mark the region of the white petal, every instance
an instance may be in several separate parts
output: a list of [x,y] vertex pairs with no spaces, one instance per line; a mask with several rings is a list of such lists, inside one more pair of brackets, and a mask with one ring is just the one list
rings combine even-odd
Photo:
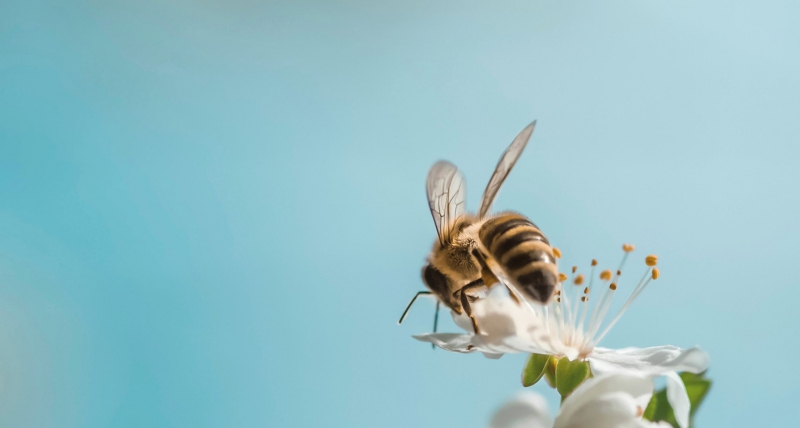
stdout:
[[[631,420],[637,417],[638,409],[645,409],[652,395],[653,389],[653,382],[651,378],[637,373],[617,373],[597,376],[587,380],[570,395],[564,402],[556,421],[556,427],[580,426],[574,425],[572,421],[580,421],[585,422],[587,417],[593,416],[600,418],[605,414],[603,408],[608,409],[607,422],[618,424],[622,415]],[[602,400],[605,407],[598,407],[590,404]],[[588,426],[598,427],[615,425],[597,425],[589,424]],[[613,395],[612,399],[603,399],[608,395]]]
[[495,413],[490,422],[490,428],[552,428],[552,421],[548,413],[546,400],[541,395],[527,391],[520,394],[514,399],[510,401]]
[[616,350],[596,347],[587,358],[590,362],[594,374],[612,373],[622,371],[634,371],[653,376],[659,376],[670,372],[681,371],[696,373],[702,372],[708,367],[709,361],[708,355],[697,347],[686,350],[667,345],[658,347],[642,348],[628,348]]
[[632,425],[636,422],[638,410],[632,397],[622,392],[613,392],[594,398],[577,409],[566,415],[558,415],[554,428],[618,428]]
[[458,352],[467,353],[477,350],[471,342],[473,337],[470,335],[451,333],[429,333],[431,334],[415,335],[411,336],[418,340],[431,343],[443,349],[453,352]]
[[[496,358],[505,353],[533,353],[565,355],[573,359],[577,356],[577,350],[558,348],[538,318],[527,307],[517,304],[503,287],[493,287],[486,296],[473,303],[472,308],[481,331],[481,335],[444,333],[417,335],[413,336],[419,340],[433,343],[443,349],[455,352],[464,352],[483,351],[490,358]],[[470,319],[464,315],[451,312],[454,321],[469,333],[473,331]]]
[[688,428],[689,424],[690,410],[691,405],[686,388],[682,379],[674,372],[670,372],[665,374],[667,381],[667,398],[674,412],[676,420],[681,428]]

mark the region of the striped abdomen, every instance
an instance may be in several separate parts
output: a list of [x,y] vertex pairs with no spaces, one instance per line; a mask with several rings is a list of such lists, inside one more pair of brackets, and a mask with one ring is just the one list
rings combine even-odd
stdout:
[[558,272],[554,255],[547,239],[534,223],[519,214],[505,213],[486,221],[479,230],[479,237],[484,247],[503,270],[516,287],[533,299],[543,303],[549,300],[558,282]]

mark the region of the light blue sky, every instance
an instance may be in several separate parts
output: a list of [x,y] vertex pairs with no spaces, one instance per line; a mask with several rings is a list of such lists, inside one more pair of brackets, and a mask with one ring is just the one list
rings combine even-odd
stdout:
[[711,354],[714,388],[697,421],[698,428],[788,426],[800,397],[799,371],[786,368],[798,353],[798,220],[800,77],[800,6],[790,1],[710,1],[320,2],[198,1],[74,2],[6,0],[0,6],[0,425],[7,427],[405,427],[484,426],[495,408],[518,391],[523,355],[507,356],[497,361],[430,350],[409,335],[430,330],[434,305],[429,300],[414,307],[405,325],[394,325],[407,300],[422,286],[418,274],[435,235],[423,193],[426,170],[440,157],[454,161],[466,173],[472,210],[500,153],[526,123],[539,119],[531,143],[497,199],[495,209],[516,209],[532,217],[565,254],[565,263],[617,262],[623,241],[660,256],[663,277],[647,290],[603,342],[604,346],[701,345]]

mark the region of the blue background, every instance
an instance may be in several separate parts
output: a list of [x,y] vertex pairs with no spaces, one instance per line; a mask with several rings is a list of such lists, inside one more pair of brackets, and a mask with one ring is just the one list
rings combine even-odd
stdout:
[[[798,183],[800,88],[800,7],[789,1],[710,1],[320,2],[200,1],[76,2],[4,0],[0,6],[0,425],[7,427],[231,427],[299,426],[394,427],[485,426],[494,409],[518,390],[524,355],[510,355],[497,361],[436,351],[409,336],[430,330],[434,303],[420,302],[402,326],[394,325],[408,299],[422,286],[418,274],[435,235],[423,193],[425,172],[439,157],[454,161],[466,174],[472,211],[501,151],[530,120],[539,119],[532,141],[494,204],[497,209],[516,209],[532,217],[564,253],[566,266],[594,258],[616,265],[623,241],[638,245],[632,270],[646,253],[659,253],[663,276],[641,296],[602,344],[606,346],[700,345],[711,354],[714,387],[697,420],[699,428],[786,425],[793,421],[800,391],[798,371],[786,368],[798,354]],[[537,385],[549,398],[555,412],[555,393]],[[456,331],[448,317],[441,330]]]

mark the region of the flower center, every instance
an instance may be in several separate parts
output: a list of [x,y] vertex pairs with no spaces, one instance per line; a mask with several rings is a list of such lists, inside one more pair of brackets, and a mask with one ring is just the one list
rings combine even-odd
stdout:
[[617,314],[603,327],[622,274],[622,270],[630,252],[635,248],[631,245],[623,244],[624,256],[615,274],[608,270],[603,270],[599,275],[599,280],[604,291],[600,299],[596,301],[591,298],[595,279],[596,260],[592,260],[589,283],[584,287],[584,274],[576,274],[578,268],[573,266],[571,280],[564,274],[560,274],[560,281],[554,298],[545,306],[535,305],[531,306],[534,313],[544,321],[544,325],[551,338],[561,342],[561,346],[578,350],[578,359],[585,359],[616,323],[651,281],[657,279],[660,273],[657,267],[657,257],[651,254],[645,258],[646,270],[634,289]]

